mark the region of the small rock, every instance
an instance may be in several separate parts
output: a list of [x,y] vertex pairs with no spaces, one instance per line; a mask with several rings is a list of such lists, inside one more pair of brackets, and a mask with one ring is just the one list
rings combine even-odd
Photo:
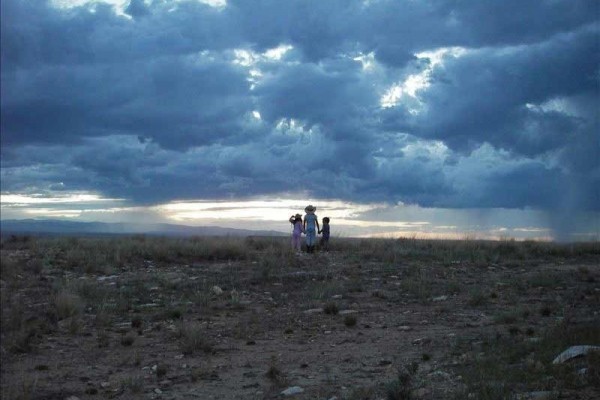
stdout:
[[101,282],[107,280],[117,279],[119,277],[116,275],[111,275],[109,276],[101,276],[97,278],[97,281]]
[[432,299],[434,302],[438,302],[447,300],[448,298],[448,296],[447,295],[443,295],[441,296],[435,297]]
[[162,390],[158,389],[160,388],[155,388],[154,391],[156,394],[161,394],[163,393]]
[[356,313],[359,311],[348,309],[350,310],[345,310],[339,311],[338,315],[347,315]]
[[212,287],[212,293],[218,296],[222,294],[223,292],[223,290],[218,286],[216,285]]
[[531,392],[523,394],[518,394],[515,399],[522,400],[548,400],[556,398],[557,393],[556,392],[548,391],[533,391],[535,392]]
[[410,326],[402,325],[404,326],[400,326],[397,328],[401,331],[407,331],[411,330],[411,327]]
[[285,396],[290,396],[302,393],[304,392],[304,389],[298,386],[294,386],[290,387],[281,392],[282,395]]
[[440,381],[445,380],[449,380],[451,379],[451,375],[450,374],[440,370],[437,370],[429,374],[430,377],[435,378]]
[[110,385],[110,383],[108,382],[103,382],[99,385],[103,388],[108,388]]

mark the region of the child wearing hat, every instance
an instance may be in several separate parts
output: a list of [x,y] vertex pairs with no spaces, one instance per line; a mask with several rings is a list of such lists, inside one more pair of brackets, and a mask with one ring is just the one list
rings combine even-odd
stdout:
[[317,230],[320,230],[318,219],[316,215],[315,216],[316,207],[310,205],[305,208],[306,215],[304,217],[304,222],[303,226],[306,237],[307,253],[313,253],[316,243],[316,238]]

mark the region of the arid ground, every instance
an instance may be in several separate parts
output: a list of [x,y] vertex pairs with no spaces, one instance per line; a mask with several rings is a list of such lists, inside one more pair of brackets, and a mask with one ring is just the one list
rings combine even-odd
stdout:
[[572,345],[600,345],[600,243],[561,244],[511,241],[438,241],[411,239],[332,239],[330,251],[296,254],[289,249],[289,238],[161,238],[144,236],[89,238],[11,236],[2,238],[1,263],[1,381],[2,399],[326,399],[600,399],[600,353],[593,352],[555,364],[553,359]]

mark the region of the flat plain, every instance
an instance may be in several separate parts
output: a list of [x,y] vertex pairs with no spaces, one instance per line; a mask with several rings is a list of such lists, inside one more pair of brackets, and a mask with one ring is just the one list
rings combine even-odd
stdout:
[[600,399],[600,354],[595,350],[559,363],[552,360],[572,345],[600,346],[600,244],[502,241],[332,238],[330,249],[312,254],[292,252],[288,238],[252,237],[244,238],[218,237],[164,238],[138,235],[117,237],[3,237],[1,247],[1,394],[3,399],[277,399]]

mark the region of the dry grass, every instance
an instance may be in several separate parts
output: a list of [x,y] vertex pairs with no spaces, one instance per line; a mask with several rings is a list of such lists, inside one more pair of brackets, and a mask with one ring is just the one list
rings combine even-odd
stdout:
[[214,349],[211,340],[207,335],[206,328],[201,326],[201,324],[194,322],[183,322],[179,325],[178,332],[180,347],[183,354],[190,355],[200,351],[207,353],[212,353]]
[[[338,239],[331,241],[329,252],[297,256],[291,251],[288,238],[160,238],[141,236],[130,237],[86,238],[52,237],[4,238],[1,243],[1,298],[2,396],[8,398],[41,398],[53,387],[50,380],[37,377],[64,374],[83,395],[90,394],[77,371],[56,371],[47,357],[70,357],[75,343],[92,352],[103,374],[122,368],[124,378],[115,384],[124,396],[136,396],[151,390],[148,383],[167,377],[179,391],[188,381],[221,381],[220,388],[233,384],[235,368],[242,368],[249,390],[277,395],[284,384],[293,385],[298,377],[312,376],[305,398],[390,399],[417,398],[418,388],[437,398],[465,398],[500,399],[536,390],[593,391],[600,379],[599,355],[575,361],[575,365],[551,366],[552,358],[572,344],[600,344],[598,317],[590,311],[598,299],[600,247],[598,243],[557,244],[553,243],[502,241],[443,241],[408,239]],[[150,378],[139,374],[157,361],[158,347],[168,355]],[[397,360],[418,361],[425,368],[393,370]],[[287,360],[287,345],[296,349],[296,356],[311,357],[311,363]],[[350,345],[349,354],[328,365],[328,354],[339,351]],[[24,360],[35,358],[46,368],[20,370]],[[368,352],[391,335],[398,339],[374,355]],[[96,381],[97,397],[113,395],[114,388],[103,390]],[[248,359],[242,367],[232,365],[240,354]],[[393,360],[380,365],[382,353]],[[445,376],[448,382],[433,382],[436,376]],[[585,367],[588,372],[584,380],[577,372]],[[357,314],[339,315],[340,310],[351,310]],[[444,369],[444,374],[430,376],[436,369]]]

